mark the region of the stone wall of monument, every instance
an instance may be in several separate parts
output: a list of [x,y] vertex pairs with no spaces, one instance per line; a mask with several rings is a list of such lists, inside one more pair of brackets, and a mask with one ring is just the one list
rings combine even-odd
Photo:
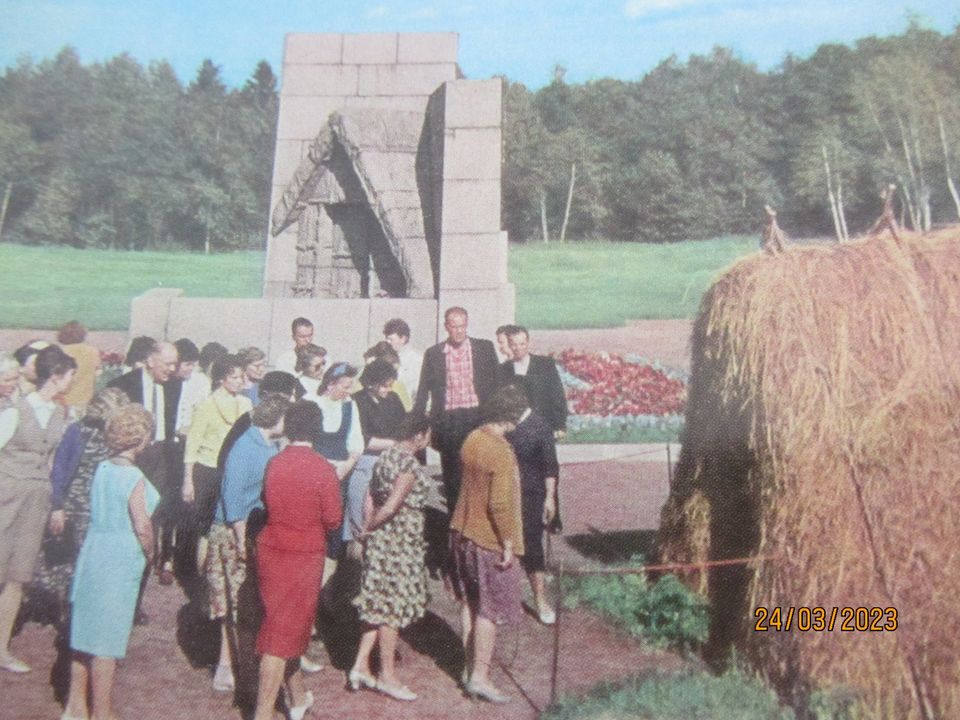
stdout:
[[[358,361],[364,350],[380,339],[384,321],[402,316],[412,327],[412,345],[421,350],[443,337],[443,310],[456,304],[470,312],[470,335],[492,339],[497,326],[514,320],[514,289],[507,278],[507,236],[501,229],[502,109],[502,80],[459,80],[456,59],[458,39],[455,33],[342,35],[294,33],[286,38],[271,205],[272,213],[298,170],[310,165],[308,153],[333,112],[353,107],[424,113],[424,128],[416,159],[416,184],[422,213],[422,232],[428,247],[436,296],[415,298],[363,297],[298,297],[297,287],[322,287],[324,271],[336,286],[338,273],[357,272],[337,252],[332,228],[315,227],[331,221],[329,212],[316,212],[308,201],[299,216],[268,239],[262,299],[187,298],[176,289],[153,290],[133,300],[130,333],[173,339],[186,336],[202,342],[216,340],[231,348],[256,344],[272,359],[290,346],[290,322],[303,315],[316,325],[316,341],[327,348],[332,358]],[[348,205],[352,202],[350,187],[332,180],[326,188],[309,187],[314,197],[342,193]],[[331,237],[331,242],[316,242],[317,237]]]
[[[293,33],[286,36],[281,82],[279,117],[273,173],[271,209],[275,207],[287,184],[331,113],[343,108],[364,107],[425,112],[430,95],[446,81],[457,79],[457,33],[389,34],[335,34]],[[293,225],[278,236],[268,239],[266,272],[264,278],[264,295],[270,297],[291,297],[297,284],[297,226]],[[333,237],[333,227],[320,228],[320,236]],[[330,224],[330,219],[319,213],[316,221]],[[329,262],[336,268],[331,247]]]

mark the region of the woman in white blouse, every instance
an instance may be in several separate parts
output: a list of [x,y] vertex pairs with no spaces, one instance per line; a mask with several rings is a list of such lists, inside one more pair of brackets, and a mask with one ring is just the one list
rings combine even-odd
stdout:
[[48,517],[51,492],[50,473],[53,455],[70,420],[67,408],[53,399],[68,391],[77,367],[76,361],[56,346],[49,346],[36,354],[36,389],[0,413],[0,544],[0,644],[0,668],[15,673],[29,672],[31,668],[10,653],[9,646],[13,624],[21,603],[23,583],[31,581]]

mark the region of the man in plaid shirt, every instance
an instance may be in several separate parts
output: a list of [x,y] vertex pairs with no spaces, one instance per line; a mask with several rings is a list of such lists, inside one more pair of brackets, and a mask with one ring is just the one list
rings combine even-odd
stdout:
[[455,506],[459,492],[461,471],[459,453],[466,436],[481,424],[479,406],[496,390],[498,362],[493,342],[467,337],[468,315],[463,307],[452,307],[446,310],[444,326],[448,336],[446,340],[425,351],[414,411],[425,412],[429,402],[433,433],[433,445],[440,455],[449,512]]

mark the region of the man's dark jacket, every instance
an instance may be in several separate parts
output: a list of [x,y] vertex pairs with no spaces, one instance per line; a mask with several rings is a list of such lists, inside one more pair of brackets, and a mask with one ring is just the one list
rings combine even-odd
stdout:
[[[175,436],[177,415],[182,386],[182,381],[178,378],[172,378],[162,385],[164,400],[164,415],[165,437],[169,440],[173,440]],[[132,402],[147,406],[143,396],[143,369],[137,368],[112,380],[107,386],[122,390]]]
[[[446,387],[446,359],[443,350],[445,341],[426,349],[424,356],[414,409],[421,412],[425,410],[428,397],[431,401],[430,416],[436,420],[444,410]],[[497,387],[498,365],[497,357],[493,342],[469,337],[466,341],[471,343],[474,381],[474,389],[481,405],[493,394]]]
[[526,392],[531,408],[547,421],[553,431],[566,430],[566,425],[568,410],[564,389],[554,360],[550,357],[531,354],[527,374],[523,376],[515,376],[513,361],[505,361],[499,368],[501,384],[516,383],[523,387]]

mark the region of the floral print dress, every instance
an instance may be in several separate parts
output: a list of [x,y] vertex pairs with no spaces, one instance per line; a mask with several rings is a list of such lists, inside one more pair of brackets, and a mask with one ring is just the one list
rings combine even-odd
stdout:
[[67,555],[57,558],[58,562],[53,562],[44,556],[33,581],[38,589],[51,593],[54,598],[61,601],[65,600],[72,582],[76,559],[87,533],[91,514],[91,488],[94,475],[99,464],[111,454],[105,442],[105,437],[102,430],[80,422],[80,436],[83,449],[81,457],[65,496],[63,506],[66,524],[62,541],[69,550]]
[[382,453],[374,468],[370,484],[370,493],[375,507],[383,506],[390,494],[396,479],[402,473],[413,473],[416,479],[412,488],[395,515],[369,535],[365,541],[360,594],[354,601],[362,621],[370,625],[384,625],[401,629],[424,615],[427,603],[424,528],[424,508],[429,488],[430,480],[414,456],[397,445]]

